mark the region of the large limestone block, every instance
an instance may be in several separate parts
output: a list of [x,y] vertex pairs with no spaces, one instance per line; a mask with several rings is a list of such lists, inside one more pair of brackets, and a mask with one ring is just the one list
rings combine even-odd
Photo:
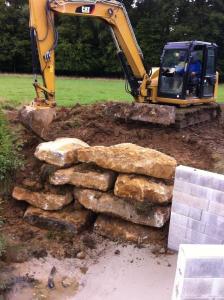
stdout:
[[12,194],[13,198],[20,201],[25,201],[34,206],[38,208],[40,208],[44,210],[59,210],[68,204],[72,202],[73,198],[71,193],[69,192],[63,195],[46,192],[34,192],[24,188],[19,187],[15,187]]
[[62,210],[56,212],[54,211],[45,211],[41,209],[29,206],[26,211],[24,215],[24,220],[30,224],[42,228],[52,230],[64,230],[69,231],[74,233],[78,233],[80,232],[91,224],[93,220],[93,213],[87,210],[74,210],[74,208],[70,206],[65,208]]
[[176,160],[169,156],[155,150],[141,147],[137,145],[129,143],[126,143],[108,147],[102,146],[96,146],[87,148],[83,148],[78,150],[78,160],[81,162],[94,163],[99,166],[108,169],[123,173],[134,173],[139,174],[146,175],[158,178],[170,179],[174,176],[176,165]]
[[86,164],[80,164],[68,169],[61,169],[56,171],[50,178],[50,183],[54,185],[60,185],[69,184],[74,185],[78,187],[83,187],[100,190],[104,191],[108,191],[109,189],[113,188],[115,180],[115,173],[111,171],[103,170],[93,166]]
[[152,228],[151,227],[134,224],[124,220],[108,216],[99,215],[94,225],[94,231],[99,234],[110,239],[117,241],[129,242],[133,243],[142,244],[147,244],[161,241],[165,238],[166,232],[165,230]]
[[35,155],[39,160],[44,161],[50,164],[61,167],[75,163],[77,163],[77,150],[81,148],[89,147],[89,145],[82,141],[78,139],[74,138],[59,138],[54,141],[53,141],[42,143],[36,148]]
[[113,194],[105,193],[87,189],[74,189],[74,197],[86,208],[98,213],[103,213],[119,217],[128,221],[138,224],[160,228],[168,221],[170,214],[170,207],[146,207],[145,210],[141,210],[136,206],[124,199],[116,197]]
[[114,192],[116,196],[135,200],[135,201],[155,203],[160,204],[167,203],[171,202],[173,186],[168,186],[161,182],[159,184],[151,179],[144,176],[134,175],[119,175],[116,181]]

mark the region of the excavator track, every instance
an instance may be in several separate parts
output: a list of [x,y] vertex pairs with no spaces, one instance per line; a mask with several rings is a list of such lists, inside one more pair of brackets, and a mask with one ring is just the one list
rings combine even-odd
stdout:
[[218,119],[221,114],[221,106],[215,103],[214,104],[210,104],[193,106],[185,108],[176,108],[176,118],[175,125],[174,123],[175,128],[184,128],[202,123],[208,122],[213,120]]
[[176,128],[184,128],[202,123],[211,121],[218,118],[221,114],[221,109],[219,105],[215,103],[210,104],[193,106],[182,108],[177,107],[168,105],[164,105],[141,103],[114,103],[114,102],[106,107],[106,113],[118,120],[124,121],[129,123],[132,122],[137,122],[155,124],[166,126],[170,126]]

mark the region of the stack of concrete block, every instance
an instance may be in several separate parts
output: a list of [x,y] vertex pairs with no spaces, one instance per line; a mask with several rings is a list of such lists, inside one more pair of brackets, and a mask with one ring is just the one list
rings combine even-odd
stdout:
[[224,244],[224,175],[217,174],[184,166],[178,166],[176,170],[172,206],[170,225],[168,243],[168,247],[173,250],[178,250],[180,244]]
[[206,300],[224,300],[224,245],[181,245],[178,258],[176,274],[173,290],[172,300]]

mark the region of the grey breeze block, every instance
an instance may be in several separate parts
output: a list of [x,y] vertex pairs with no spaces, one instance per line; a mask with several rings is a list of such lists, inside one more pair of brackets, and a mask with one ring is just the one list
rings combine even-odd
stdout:
[[224,299],[224,245],[181,245],[180,248],[178,258],[176,273],[173,290],[172,300],[180,300],[213,299],[213,300],[220,299],[218,300]]
[[173,250],[178,250],[180,244],[224,244],[224,175],[205,171],[183,166],[178,166],[176,169],[175,179],[173,195],[171,216],[168,243],[168,247]]

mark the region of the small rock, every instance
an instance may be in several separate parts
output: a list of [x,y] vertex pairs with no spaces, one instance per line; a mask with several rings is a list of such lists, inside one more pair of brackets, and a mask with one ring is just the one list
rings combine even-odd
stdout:
[[165,254],[166,253],[166,249],[163,247],[159,250],[159,254]]
[[83,251],[82,251],[78,253],[77,256],[78,259],[85,259],[86,255]]
[[54,277],[56,273],[56,271],[57,271],[55,266],[53,266],[50,273],[48,280],[48,287],[51,289],[55,288]]
[[88,267],[80,267],[80,271],[84,274],[86,274],[88,270]]
[[167,267],[171,267],[172,266],[169,262],[167,265]]
[[64,288],[66,288],[72,285],[72,279],[67,277],[63,278],[61,283]]
[[114,254],[116,255],[120,255],[120,250],[116,249],[118,250],[115,250]]
[[92,237],[89,235],[85,235],[82,240],[84,245],[88,248],[91,249],[96,249],[96,240]]

